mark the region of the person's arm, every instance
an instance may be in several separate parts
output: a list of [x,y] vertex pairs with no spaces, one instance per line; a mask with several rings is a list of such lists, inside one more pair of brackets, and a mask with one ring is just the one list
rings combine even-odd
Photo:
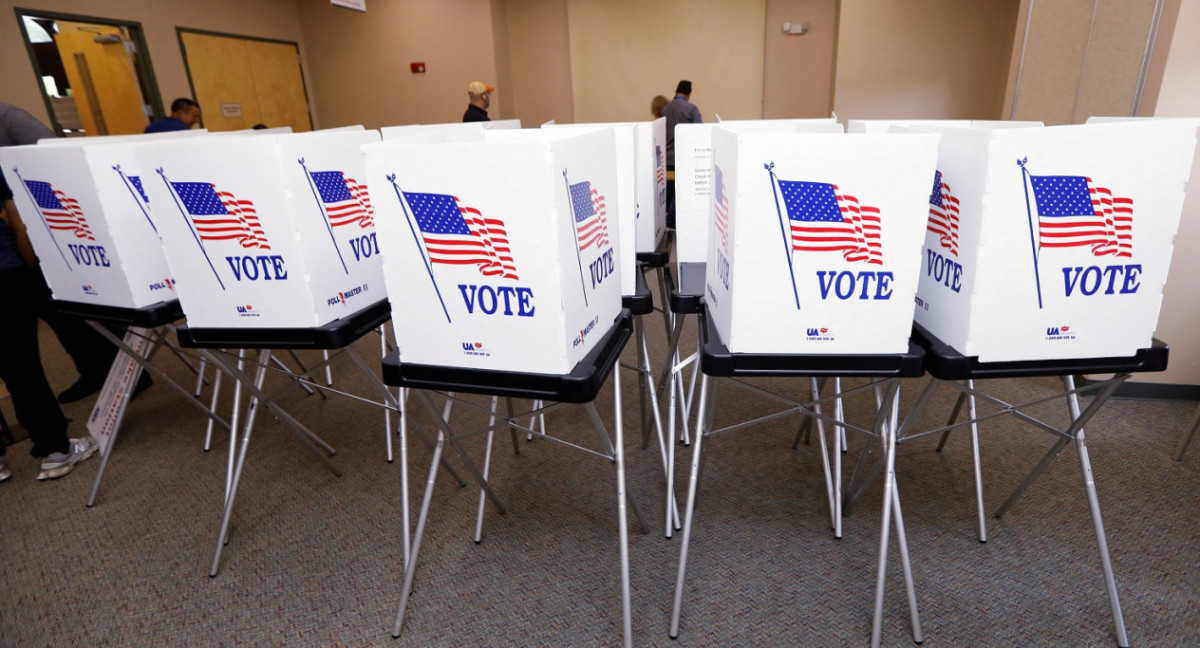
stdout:
[[19,255],[26,264],[31,267],[37,267],[39,262],[28,236],[26,229],[12,200],[7,200],[2,203],[0,215],[13,233],[15,242],[15,247]]

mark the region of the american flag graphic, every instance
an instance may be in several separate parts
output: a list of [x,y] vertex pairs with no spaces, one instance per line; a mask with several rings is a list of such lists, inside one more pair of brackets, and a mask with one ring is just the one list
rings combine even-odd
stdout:
[[231,193],[217,190],[214,184],[203,182],[171,182],[172,187],[179,196],[191,218],[201,239],[212,241],[236,241],[244,248],[271,249],[252,202],[238,199]]
[[361,229],[366,229],[374,226],[373,216],[374,212],[366,187],[352,178],[345,177],[342,171],[319,171],[310,172],[331,226],[336,227],[357,223]]
[[518,279],[504,224],[500,219],[485,218],[478,209],[462,206],[456,197],[445,194],[417,193],[404,192],[404,198],[412,208],[431,263],[458,265],[475,265],[482,275]]
[[814,252],[841,251],[846,261],[882,265],[881,224],[879,208],[861,205],[856,197],[842,193],[835,184],[778,180],[790,223],[793,250]]
[[665,167],[663,155],[663,151],[661,146],[655,145],[655,177],[656,185],[660,185],[665,184],[666,180]]
[[606,209],[604,196],[591,186],[589,181],[569,185],[577,233],[578,246],[581,251],[594,245],[597,249],[602,248],[610,244],[607,228]]
[[148,195],[145,192],[140,176],[130,175],[131,176],[126,176],[144,203],[149,203]]
[[938,236],[941,247],[948,250],[954,256],[958,256],[959,220],[960,200],[954,197],[948,184],[943,181],[943,174],[939,171],[935,171],[935,177],[929,202],[930,207],[927,225],[927,231],[931,232]]
[[719,166],[714,165],[714,183],[715,187],[714,200],[714,226],[720,241],[721,249],[728,253],[728,213],[729,203],[722,171]]
[[1132,236],[1133,202],[1130,198],[1114,196],[1109,188],[1095,186],[1091,178],[1083,176],[1029,176],[1036,201],[1039,220],[1039,245],[1043,248],[1090,247],[1094,256],[1114,255],[1127,258],[1132,256]]
[[50,229],[64,231],[73,232],[76,238],[90,240],[96,240],[86,220],[77,200],[68,197],[62,192],[53,188],[49,182],[24,180],[38,208]]

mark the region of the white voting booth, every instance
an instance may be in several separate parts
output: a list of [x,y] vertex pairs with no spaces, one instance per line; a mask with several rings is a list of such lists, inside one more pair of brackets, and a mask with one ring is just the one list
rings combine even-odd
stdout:
[[[705,263],[709,251],[708,242],[709,223],[711,218],[713,184],[712,171],[712,148],[711,133],[716,124],[681,124],[676,127],[675,142],[676,259],[678,263]],[[842,133],[842,127],[832,118],[816,119],[729,121],[720,122],[720,127],[744,132],[781,133],[811,132],[816,133]]]
[[621,308],[621,293],[616,270],[618,226],[597,210],[598,200],[617,191],[612,159],[599,153],[614,149],[609,130],[562,138],[531,129],[523,132],[524,141],[461,143],[430,143],[395,140],[364,147],[369,183],[375,190],[386,283],[393,310],[405,313],[394,324],[403,362],[410,363],[553,374],[567,374],[609,329]]
[[[634,251],[640,253],[648,253],[656,251],[665,233],[666,209],[665,117],[649,122],[632,122],[565,124],[545,123],[542,128],[562,129],[597,128],[615,128],[618,132],[618,172],[622,179],[621,193],[629,197],[621,199],[626,203],[632,202],[635,228],[627,231],[634,231]],[[632,193],[626,194],[626,188],[630,182],[632,176]],[[621,143],[627,139],[631,139],[632,143]],[[623,206],[622,211],[629,208]]]
[[416,124],[389,126],[380,128],[381,139],[386,140],[417,136],[443,142],[478,142],[483,131],[492,130],[501,130],[520,129],[521,125],[518,119],[484,122],[462,122],[435,124]]
[[43,272],[56,300],[111,307],[138,308],[176,299],[175,278],[168,266],[143,186],[151,179],[141,171],[133,149],[138,142],[193,140],[201,131],[145,135],[47,139],[34,146],[0,148],[0,159]]
[[1028,121],[990,120],[896,120],[879,119],[881,120],[848,120],[846,131],[850,133],[888,133],[892,126],[917,127],[965,127],[998,129],[1042,126],[1042,122]]
[[938,170],[929,199],[931,216],[923,256],[915,321],[959,352],[985,362],[1129,356],[1150,344],[1157,320],[1196,142],[1194,122],[1167,120],[1024,128],[965,128],[925,127],[942,135]]
[[710,226],[705,295],[707,310],[730,353],[819,354],[887,354],[907,351],[928,207],[927,180],[932,177],[937,157],[937,135],[864,135],[751,133],[717,127],[712,130],[714,219]]
[[152,170],[143,180],[177,285],[180,300],[192,328],[313,328],[346,316],[384,299],[379,242],[375,234],[374,209],[364,181],[360,146],[379,139],[376,131],[340,131],[237,137],[212,137],[138,145],[136,153],[142,169]]

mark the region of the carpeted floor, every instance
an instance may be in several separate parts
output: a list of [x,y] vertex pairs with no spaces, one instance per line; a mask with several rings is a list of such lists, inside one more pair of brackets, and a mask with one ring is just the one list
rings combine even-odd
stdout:
[[[13,477],[0,491],[0,646],[353,646],[611,646],[621,641],[613,466],[546,441],[522,442],[516,457],[506,436],[497,440],[491,480],[510,512],[487,511],[483,543],[472,543],[477,493],[440,474],[403,637],[390,637],[403,572],[400,463],[386,463],[383,411],[350,398],[309,396],[275,377],[283,406],[333,445],[345,476],[335,477],[274,419],[259,416],[219,576],[207,577],[219,527],[229,435],[219,431],[205,453],[203,417],[160,383],[131,404],[94,508],[84,506],[101,462],[95,457],[61,480],[39,484],[26,440],[9,449]],[[626,370],[623,389],[629,489],[645,511],[652,530],[642,535],[631,516],[633,628],[637,646],[864,646],[869,641],[882,489],[875,486],[845,524],[843,540],[831,537],[817,445],[789,449],[798,420],[795,416],[716,437],[707,446],[679,640],[667,638],[680,540],[663,538],[663,474],[657,448],[640,449],[635,376]],[[901,445],[897,465],[926,646],[1113,646],[1114,634],[1075,451],[1070,447],[1003,520],[989,519],[989,542],[977,542],[969,442],[958,432],[940,454],[933,436]],[[1088,427],[1089,444],[1131,643],[1136,646],[1200,646],[1200,446],[1176,464],[1169,456],[1194,403],[1113,400]],[[1008,416],[982,425],[986,501],[993,512],[1053,442],[1053,438]],[[897,554],[893,549],[885,605],[884,646],[912,646]],[[719,426],[764,413],[772,404],[743,390],[723,389],[716,418]],[[584,445],[595,441],[582,413],[565,409],[546,418],[549,428]],[[1051,393],[1053,379],[1001,381],[988,386],[1008,401]],[[419,505],[430,454],[424,445],[411,442],[412,507]],[[73,380],[60,349],[48,342],[43,350],[56,390]],[[335,365],[335,387],[364,396],[370,392],[349,362]],[[194,375],[165,351],[155,364],[187,386]],[[682,506],[690,450],[680,446],[676,479]],[[758,383],[803,396],[807,381],[774,379]],[[93,398],[66,408],[81,435]],[[924,424],[935,427],[953,402],[944,392]],[[648,327],[657,367],[666,342],[662,326]],[[455,426],[475,425],[482,419],[460,407],[451,418]],[[378,339],[372,335],[355,344],[364,357],[377,356]],[[875,440],[851,436],[848,463]],[[1066,409],[1059,401],[1045,406],[1047,420],[1062,420]],[[913,379],[903,385],[907,407],[925,382]],[[608,387],[598,401],[603,417],[612,415]],[[851,419],[868,416],[860,404],[848,410]],[[480,456],[483,436],[467,443]],[[415,422],[429,430],[429,418],[418,412]],[[10,401],[0,403],[13,422]]]

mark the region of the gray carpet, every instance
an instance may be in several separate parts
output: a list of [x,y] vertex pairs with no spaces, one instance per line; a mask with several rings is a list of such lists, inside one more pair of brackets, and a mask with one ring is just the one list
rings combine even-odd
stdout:
[[[544,441],[524,442],[516,457],[506,436],[498,439],[491,478],[510,510],[504,517],[488,508],[483,544],[471,542],[478,492],[440,474],[403,638],[389,637],[402,577],[399,464],[384,461],[383,411],[344,397],[319,398],[285,386],[282,405],[337,448],[344,477],[335,477],[270,416],[259,418],[219,576],[207,577],[219,525],[228,436],[218,432],[211,452],[203,452],[204,419],[161,383],[131,404],[95,508],[83,507],[100,464],[97,456],[60,481],[39,484],[26,440],[8,451],[14,477],[0,487],[0,646],[619,646],[621,629],[613,466]],[[679,640],[667,638],[680,538],[663,538],[663,474],[656,449],[641,451],[634,375],[623,373],[629,486],[649,518],[651,533],[641,534],[631,516],[633,627],[638,646],[863,646],[869,641],[882,489],[873,487],[836,541],[830,532],[817,446],[789,449],[798,418],[791,417],[714,438],[707,447]],[[1003,520],[989,519],[989,543],[977,542],[968,437],[958,432],[940,454],[931,436],[900,446],[897,468],[927,646],[1113,646],[1113,628],[1073,445]],[[1193,403],[1113,400],[1087,428],[1130,640],[1136,646],[1200,646],[1200,446],[1176,464],[1169,456]],[[1006,416],[982,426],[986,500],[992,512],[1054,441],[1050,436]],[[883,628],[884,646],[912,646],[897,554],[893,548]],[[742,390],[723,389],[717,415],[718,426],[766,412],[771,404]],[[595,439],[578,409],[547,416],[550,428],[585,445]],[[994,382],[993,392],[1011,401],[1050,392],[1053,379]],[[411,441],[413,510],[419,505],[430,453]],[[48,342],[44,352],[56,390],[73,380],[58,348]],[[349,362],[335,365],[336,388],[365,395],[369,392]],[[163,352],[155,364],[186,385],[195,379],[176,359]],[[760,380],[794,395],[807,394],[807,380]],[[690,450],[679,447],[677,481],[682,507]],[[925,425],[937,426],[954,399],[943,391]],[[92,399],[66,408],[81,435]],[[657,365],[665,343],[661,325],[648,327]],[[451,420],[456,425],[476,425],[481,418],[459,407]],[[366,357],[377,355],[378,339],[370,335],[355,346]],[[875,440],[851,436],[848,462]],[[1047,420],[1062,420],[1066,410],[1059,401],[1044,408]],[[904,385],[905,403],[913,401],[925,380]],[[608,387],[597,401],[606,420],[612,412]],[[867,416],[861,403],[847,412],[852,419]],[[428,430],[428,417],[416,412],[414,420]],[[481,436],[467,444],[479,456]]]

